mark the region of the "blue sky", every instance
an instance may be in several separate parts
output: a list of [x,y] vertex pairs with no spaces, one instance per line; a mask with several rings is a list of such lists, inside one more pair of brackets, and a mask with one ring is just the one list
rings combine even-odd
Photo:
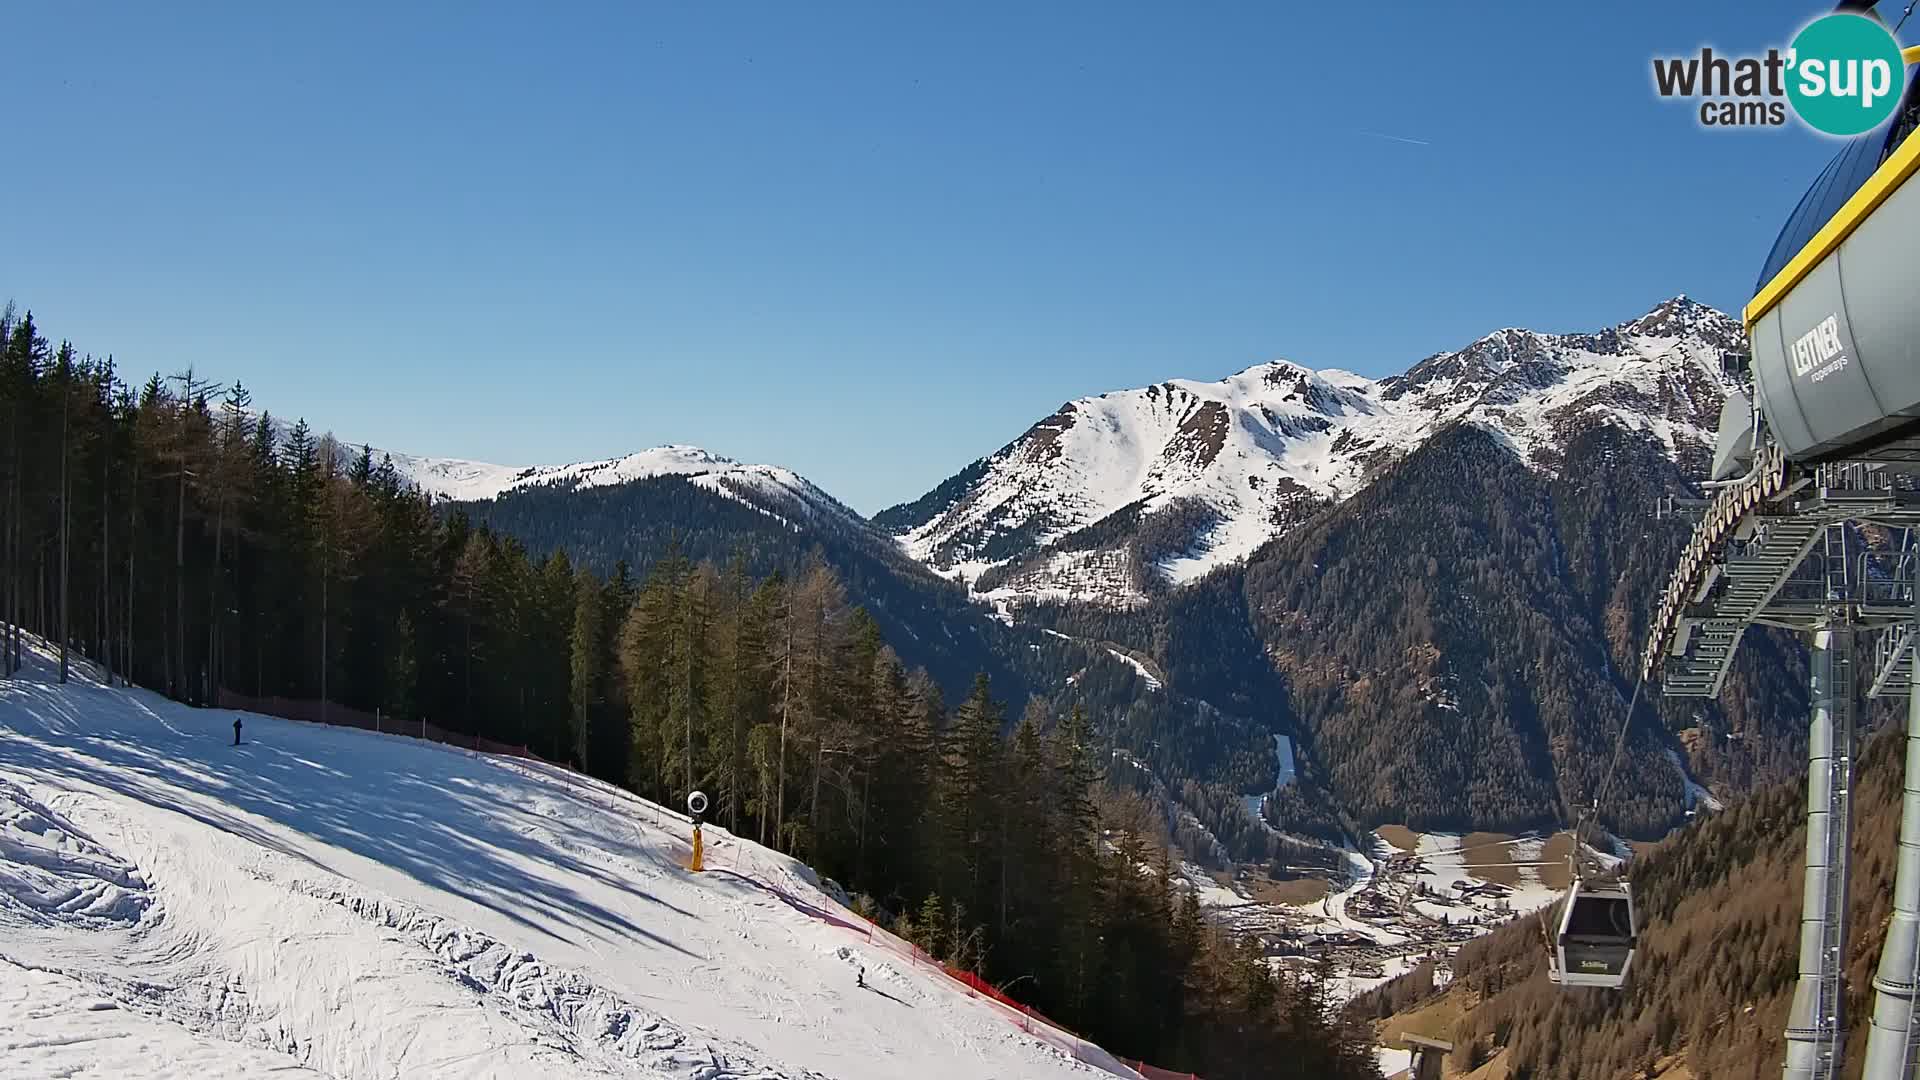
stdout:
[[1062,3],[1033,4],[648,4],[12,5],[0,81],[7,135],[0,179],[0,292],[33,310],[47,329],[138,374],[182,368],[249,383],[258,404],[375,445],[510,463],[565,462],[675,441],[796,468],[864,512],[915,496],[1073,397],[1175,377],[1214,378],[1275,357],[1381,375],[1505,325],[1576,331],[1620,322],[1681,291],[1730,310],[1744,303],[1775,230],[1832,149],[1802,129],[1713,133],[1651,91],[1650,56],[1781,44],[1820,7],[1801,3],[1372,5]]

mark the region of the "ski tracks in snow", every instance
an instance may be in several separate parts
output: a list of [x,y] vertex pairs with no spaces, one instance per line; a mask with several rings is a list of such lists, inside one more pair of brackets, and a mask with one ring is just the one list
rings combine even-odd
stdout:
[[655,1075],[682,1080],[788,1080],[789,1075],[810,1080],[825,1080],[811,1070],[790,1075],[757,1063],[747,1051],[722,1049],[709,1038],[692,1036],[660,1016],[639,1007],[577,973],[555,968],[528,952],[511,948],[483,934],[399,902],[367,897],[350,891],[297,885],[300,891],[350,912],[364,921],[392,930],[433,955],[453,979],[477,993],[506,1002],[535,1034],[559,1040],[549,1044],[586,1058],[597,1049],[634,1063]]
[[897,942],[863,934],[803,865],[715,827],[707,829],[709,874],[688,875],[690,822],[628,793],[538,762],[517,762],[384,735],[246,716],[247,746],[230,748],[232,713],[191,709],[85,677],[64,688],[40,671],[0,686],[0,1075],[19,1080],[106,1073],[155,1080],[225,1080],[274,1074],[347,1080],[638,1077],[648,1080],[941,1080],[1062,1077],[1123,1069],[1085,1064],[933,972],[912,971]]
[[[689,1032],[584,977],[409,904],[367,895],[339,881],[315,881],[296,860],[263,849],[245,853],[229,869],[252,885],[190,900],[223,925],[229,909],[270,910],[300,927],[298,936],[268,927],[206,926],[170,915],[148,884],[148,875],[11,781],[0,779],[0,918],[67,932],[25,957],[0,956],[35,992],[33,1000],[0,998],[0,1031],[8,1018],[43,1021],[53,1001],[88,998],[94,1011],[118,1011],[181,1028],[176,1042],[213,1041],[281,1057],[275,1068],[298,1064],[311,1075],[386,1075],[422,1070],[438,1075],[514,1075],[536,1070],[543,1059],[565,1058],[570,1071],[676,1080],[825,1080],[813,1071],[782,1072],[740,1047]],[[443,983],[425,1002],[417,986],[400,995],[435,1014],[485,1011],[482,1046],[440,1046],[356,1012],[352,997],[368,983],[393,981],[396,967]],[[320,1000],[293,1003],[252,987],[273,982],[290,963],[317,975],[316,962],[334,969],[334,976],[307,983]],[[0,1032],[0,1062],[48,1046],[82,1047],[93,1035],[14,1040]],[[364,963],[367,931],[409,954],[385,963]],[[300,899],[328,906],[363,926],[316,926]],[[256,947],[236,955],[213,942],[235,929]],[[61,791],[48,801],[84,807],[91,796]],[[119,954],[121,972],[87,955]],[[462,1023],[452,1015],[439,1015],[440,1023]]]

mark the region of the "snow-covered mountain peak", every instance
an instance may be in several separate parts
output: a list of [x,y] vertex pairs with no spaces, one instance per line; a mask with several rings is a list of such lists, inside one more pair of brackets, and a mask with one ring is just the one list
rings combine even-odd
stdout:
[[1183,582],[1249,553],[1318,508],[1359,491],[1379,471],[1451,423],[1483,426],[1530,466],[1552,469],[1569,441],[1588,425],[1608,423],[1649,434],[1677,459],[1705,454],[1726,386],[1721,364],[1745,345],[1738,322],[1683,295],[1663,301],[1641,316],[1590,334],[1548,334],[1510,326],[1485,335],[1461,348],[1428,356],[1400,375],[1374,380],[1341,369],[1316,369],[1285,359],[1259,364],[1215,382],[1176,380],[1071,401],[1010,444],[920,500],[881,515],[912,555],[996,600],[1063,598],[1134,602],[1156,581]]
[[1679,337],[1692,333],[1720,336],[1730,329],[1738,332],[1738,324],[1716,309],[1697,301],[1682,293],[1660,303],[1643,316],[1622,325],[1623,330],[1648,336]]
[[1370,395],[1375,385],[1373,381],[1344,370],[1316,370],[1287,360],[1276,360],[1251,367],[1216,384],[1199,384],[1203,393],[1217,386],[1231,403],[1280,407],[1290,404],[1324,415],[1340,415],[1353,410],[1367,411],[1371,408]]

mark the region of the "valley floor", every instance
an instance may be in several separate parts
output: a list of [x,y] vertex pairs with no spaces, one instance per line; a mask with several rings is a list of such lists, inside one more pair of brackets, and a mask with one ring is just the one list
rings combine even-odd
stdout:
[[1443,958],[1460,944],[1515,915],[1529,914],[1553,903],[1566,886],[1567,838],[1490,834],[1418,833],[1396,826],[1384,826],[1367,836],[1369,851],[1347,850],[1347,884],[1309,903],[1270,902],[1253,898],[1265,881],[1245,883],[1236,892],[1209,880],[1196,868],[1188,868],[1188,878],[1202,886],[1201,901],[1214,921],[1263,937],[1277,963],[1311,970],[1310,957],[1325,951],[1336,968],[1335,998],[1347,1000],[1411,970],[1422,958]]
[[[709,874],[688,874],[690,829],[684,820],[623,792],[555,768],[391,736],[176,705],[146,691],[110,689],[88,674],[56,687],[43,650],[20,680],[0,682],[0,1074],[16,1080],[54,1076],[233,1077],[635,1077],[713,1080],[1032,1078],[1133,1074],[1099,1051],[1051,1031],[1023,1032],[1006,1014],[889,948],[828,898],[805,866],[713,827],[706,830]],[[231,745],[236,715],[244,720],[243,745]]]

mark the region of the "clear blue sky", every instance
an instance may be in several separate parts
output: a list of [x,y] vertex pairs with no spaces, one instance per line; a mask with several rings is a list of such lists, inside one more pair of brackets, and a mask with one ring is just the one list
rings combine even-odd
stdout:
[[1504,325],[1586,330],[1623,320],[1680,291],[1730,310],[1744,302],[1776,229],[1832,148],[1803,129],[1712,133],[1651,91],[1650,55],[1783,44],[1820,6],[1722,1],[1615,4],[1110,4],[731,4],[20,4],[7,7],[0,190],[0,294],[33,309],[47,329],[138,374],[184,367],[250,384],[259,404],[376,445],[511,463],[566,462],[675,441],[796,468],[864,512],[913,497],[1073,397],[1175,377],[1213,378],[1274,357],[1380,375]]

